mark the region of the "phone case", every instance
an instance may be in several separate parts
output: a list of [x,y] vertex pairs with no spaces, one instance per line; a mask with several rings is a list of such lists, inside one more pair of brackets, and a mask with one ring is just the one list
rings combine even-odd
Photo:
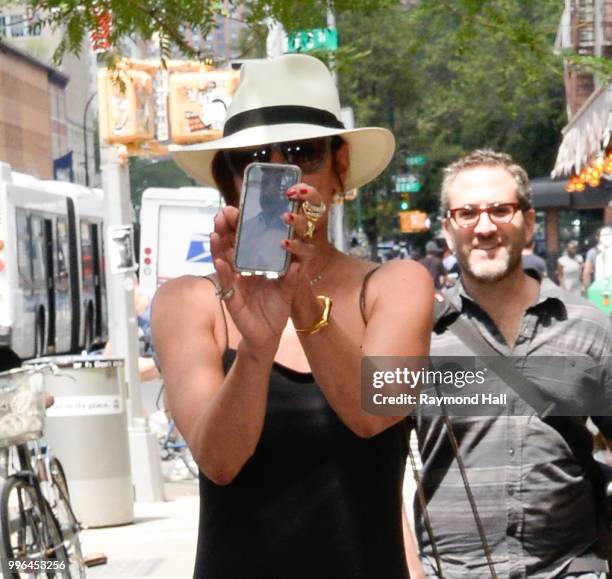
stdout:
[[[282,268],[278,270],[274,269],[263,269],[240,267],[237,262],[239,257],[238,252],[240,245],[241,234],[243,227],[244,212],[249,172],[258,167],[263,171],[273,167],[276,170],[282,169],[286,171],[289,171],[295,175],[295,179],[289,186],[296,184],[301,180],[301,171],[299,167],[295,165],[267,163],[251,163],[245,169],[240,198],[240,209],[235,248],[237,248],[234,258],[234,270],[245,276],[264,276],[270,279],[276,279],[285,275],[288,269],[290,262],[290,254],[285,251],[285,260]],[[295,212],[298,206],[298,201],[291,200],[286,211]],[[293,239],[293,228],[289,225],[287,239]]]

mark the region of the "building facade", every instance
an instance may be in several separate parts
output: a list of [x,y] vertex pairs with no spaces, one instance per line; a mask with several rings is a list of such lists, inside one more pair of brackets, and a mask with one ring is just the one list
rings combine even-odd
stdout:
[[[65,56],[58,70],[68,79],[62,98],[55,94],[55,103],[51,113],[53,126],[61,125],[61,129],[54,133],[51,152],[55,178],[61,179],[94,186],[99,186],[101,179],[94,160],[97,112],[95,98],[91,103],[92,93],[92,61],[94,57],[91,50],[89,39],[85,38],[79,56],[70,54]],[[62,37],[62,32],[41,26],[36,18],[29,18],[23,5],[16,4],[1,7],[0,12],[0,36],[4,42],[35,58],[51,67],[54,52]]]
[[43,179],[52,179],[54,175],[53,159],[64,149],[68,138],[68,126],[66,120],[65,90],[68,82],[68,77],[28,54],[0,40],[0,160],[9,163],[14,170]]
[[[611,161],[606,163],[606,157],[612,157],[612,85],[603,84],[593,73],[575,68],[566,62],[564,77],[568,122],[563,131],[563,137],[551,177],[556,180],[569,179],[562,184],[568,193],[564,196],[557,190],[558,197],[566,197],[564,202],[546,209],[547,247],[549,253],[560,252],[559,236],[561,218],[578,223],[581,237],[585,220],[591,220],[586,243],[590,245],[594,241],[593,227],[612,223],[612,174],[608,170]],[[608,59],[612,58],[612,0],[565,0],[565,7],[557,34],[556,47],[559,52],[572,52],[578,55]]]

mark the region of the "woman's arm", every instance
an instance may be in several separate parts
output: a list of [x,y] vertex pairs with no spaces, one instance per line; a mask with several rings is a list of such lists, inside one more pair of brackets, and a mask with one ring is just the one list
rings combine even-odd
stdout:
[[558,261],[557,264],[556,274],[557,276],[558,284],[560,287],[564,287],[564,272],[562,264]]
[[238,347],[235,362],[225,377],[222,365],[222,352],[226,338],[219,302],[209,281],[191,277],[169,280],[157,293],[152,307],[152,322],[155,350],[158,354],[167,391],[169,408],[199,467],[214,482],[221,485],[231,482],[254,452],[262,431],[266,408],[269,376],[277,346],[271,341],[267,347],[260,345],[255,351],[242,341]]
[[[413,261],[388,261],[371,278],[367,289],[368,322],[361,342],[345,328],[332,313],[329,325],[314,335],[299,335],[302,345],[316,379],[330,404],[345,424],[356,434],[363,437],[373,436],[399,421],[401,417],[378,416],[364,415],[361,408],[361,363],[365,356],[399,356],[428,357],[433,313],[433,285],[431,277],[425,268]],[[320,315],[320,306],[309,285],[302,285],[297,291],[293,304],[292,319],[295,327],[309,327]],[[356,303],[355,316],[359,314]]]
[[588,251],[587,254],[584,265],[582,271],[582,280],[585,291],[589,288],[593,280],[594,268],[594,263],[589,257]]

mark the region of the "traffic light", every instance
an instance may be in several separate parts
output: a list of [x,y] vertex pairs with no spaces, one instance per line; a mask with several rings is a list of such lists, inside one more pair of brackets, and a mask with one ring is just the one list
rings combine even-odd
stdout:
[[235,70],[213,70],[209,68],[204,68],[200,71],[194,72],[175,72],[169,76],[169,96],[168,100],[171,141],[178,144],[186,144],[215,139],[222,136],[222,131],[227,109],[239,82],[239,72]]
[[410,209],[410,195],[406,193],[403,193],[399,201],[399,210],[402,211],[406,211]]
[[127,144],[150,140],[155,137],[155,118],[152,73],[144,70],[120,69],[113,71],[103,68],[98,73],[98,91],[101,138],[108,144]]

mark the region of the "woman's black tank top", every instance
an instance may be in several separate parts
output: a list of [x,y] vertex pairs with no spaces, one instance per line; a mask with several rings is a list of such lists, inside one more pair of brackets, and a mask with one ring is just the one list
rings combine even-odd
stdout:
[[[404,579],[408,576],[404,555],[401,520],[402,484],[407,449],[401,423],[370,439],[359,438],[344,425],[329,405],[310,373],[301,373],[275,363],[271,372],[266,416],[262,434],[254,454],[234,480],[226,486],[219,486],[200,474],[200,517],[197,556],[194,577],[200,579]],[[227,349],[222,358],[226,374],[235,358],[235,351]]]

